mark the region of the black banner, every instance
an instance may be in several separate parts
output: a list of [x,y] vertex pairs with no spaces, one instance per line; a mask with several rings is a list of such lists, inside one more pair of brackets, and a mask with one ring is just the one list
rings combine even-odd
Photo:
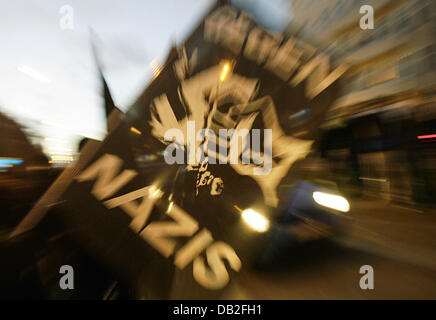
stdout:
[[[215,299],[224,297],[243,268],[249,267],[269,233],[247,227],[241,216],[253,214],[254,228],[273,228],[293,178],[293,169],[299,161],[309,155],[318,136],[320,124],[337,91],[336,79],[346,70],[343,66],[331,67],[327,56],[299,40],[266,31],[246,14],[226,5],[214,8],[181,47],[171,51],[165,64],[147,88],[125,115],[119,115],[118,123],[89,159],[62,197],[66,201],[62,205],[63,218],[70,224],[81,243],[119,276],[122,282],[133,288],[137,298]],[[259,226],[255,225],[257,217],[254,212],[261,212],[264,217]]]

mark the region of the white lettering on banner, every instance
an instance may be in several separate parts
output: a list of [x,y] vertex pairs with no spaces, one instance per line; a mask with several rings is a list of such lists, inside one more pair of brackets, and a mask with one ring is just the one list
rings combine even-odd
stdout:
[[173,68],[176,75],[179,80],[181,80],[185,79],[187,75],[191,75],[194,70],[198,60],[198,49],[196,48],[193,52],[190,59],[188,61],[188,58],[185,47],[182,47],[179,51],[179,58],[174,64]]
[[[340,65],[329,74],[330,67],[329,58],[321,54],[306,63],[302,61],[305,50],[296,46],[297,41],[293,37],[282,43],[282,36],[265,30],[259,27],[255,27],[248,32],[248,26],[250,23],[250,17],[242,12],[237,19],[237,11],[233,8],[229,6],[222,6],[205,19],[204,38],[209,41],[222,45],[236,54],[240,53],[245,38],[247,38],[246,44],[243,54],[246,58],[259,64],[265,63],[265,68],[269,70],[285,81],[289,80],[288,85],[295,86],[307,77],[309,77],[306,87],[306,95],[309,99],[313,99],[341,76],[348,69],[344,65]],[[301,71],[294,76],[293,75],[299,66],[306,76],[302,77]],[[312,73],[306,71],[310,69]]]
[[179,269],[183,269],[185,267],[196,257],[213,242],[213,238],[211,233],[206,229],[204,229],[194,237],[183,247],[176,253],[174,263]]
[[232,8],[228,6],[224,6],[219,10],[220,14],[213,14],[205,20],[204,29],[204,38],[215,43],[219,43],[232,50],[236,54],[240,52],[246,36],[250,22],[247,15],[243,12],[237,19],[237,12]]
[[214,196],[222,193],[224,186],[223,180],[219,177],[214,177],[209,170],[207,170],[209,163],[207,156],[201,163],[199,167],[193,167],[193,170],[197,172],[195,191],[196,196],[199,192],[199,188],[204,187],[210,187],[210,194]]
[[169,236],[176,237],[191,237],[199,228],[197,221],[190,216],[183,210],[176,205],[172,205],[170,211],[165,212],[176,222],[152,222],[139,234],[143,238],[166,258],[173,254],[176,244],[176,242]]
[[[158,190],[153,186],[148,186],[143,188],[129,193],[122,196],[105,201],[104,205],[109,209],[120,206],[132,219],[130,226],[134,231],[139,232],[140,230],[146,223],[153,207],[156,199],[158,199],[152,195]],[[138,205],[134,200],[142,197],[142,202]]]
[[137,171],[125,169],[122,173],[115,176],[122,166],[123,161],[115,155],[110,154],[106,154],[100,158],[91,166],[82,172],[76,179],[80,182],[97,179],[91,192],[97,199],[102,200],[112,195],[122,187],[135,176],[137,175]]
[[203,286],[210,289],[219,289],[225,286],[230,279],[223,260],[227,260],[231,268],[236,271],[240,270],[242,265],[240,260],[237,256],[232,247],[225,243],[221,242],[216,242],[206,250],[206,256],[209,267],[205,266],[204,259],[200,256],[195,258],[193,266],[193,275],[197,282]]
[[[229,281],[229,276],[223,260],[228,260],[231,269],[239,271],[242,265],[240,260],[232,247],[222,242],[215,242],[209,230],[203,229],[195,235],[199,228],[198,222],[180,207],[171,202],[166,214],[175,221],[155,221],[147,224],[150,214],[161,191],[154,186],[147,186],[117,197],[102,202],[109,209],[119,207],[132,218],[129,227],[136,232],[167,259],[174,254],[177,242],[171,238],[180,237],[192,237],[186,244],[175,253],[174,264],[180,269],[184,269],[189,263],[193,262],[193,271],[194,279],[203,287],[213,290],[222,289]],[[81,182],[97,179],[92,188],[92,194],[99,200],[106,198],[114,193],[136,176],[137,172],[133,170],[124,170],[117,175],[124,161],[115,155],[104,154],[80,174],[76,179]],[[206,249],[207,267],[200,255]],[[138,199],[142,199],[140,203],[136,203]]]

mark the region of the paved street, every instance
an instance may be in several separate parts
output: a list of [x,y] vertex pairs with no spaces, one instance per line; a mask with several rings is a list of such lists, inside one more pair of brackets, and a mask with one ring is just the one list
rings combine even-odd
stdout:
[[[436,228],[436,213],[431,210],[401,205],[393,205],[385,202],[361,200],[353,204],[353,216],[355,221],[347,235],[333,240],[322,240],[291,249],[283,255],[271,270],[247,271],[242,274],[235,289],[230,294],[229,298],[250,299],[418,299],[436,299],[436,240],[433,233]],[[359,286],[360,277],[359,270],[362,265],[371,265],[374,269],[374,290],[361,290]]]
[[[352,213],[354,221],[346,235],[327,240],[321,240],[282,250],[277,258],[266,268],[253,270],[244,268],[220,298],[229,299],[436,299],[436,240],[433,233],[436,228],[436,211],[413,206],[395,205],[385,202],[360,200],[352,202]],[[31,258],[33,248],[28,242],[26,254],[22,256],[23,250],[17,251],[9,245],[3,249],[4,256],[8,258],[9,263],[3,265],[8,271],[3,274],[3,281],[15,275],[21,279],[21,286],[26,280],[26,274],[32,274],[32,267],[24,261],[14,259],[15,255]],[[179,299],[200,298],[192,284],[192,275],[189,271],[185,278],[176,278],[170,299]],[[374,269],[374,290],[361,290],[359,284],[360,277],[359,270],[362,265],[371,265]],[[216,298],[216,295],[201,294],[202,299]],[[19,286],[14,288],[20,296],[24,292]],[[15,266],[14,261],[30,267]],[[53,283],[57,283],[56,276]],[[55,269],[54,276],[58,274]]]

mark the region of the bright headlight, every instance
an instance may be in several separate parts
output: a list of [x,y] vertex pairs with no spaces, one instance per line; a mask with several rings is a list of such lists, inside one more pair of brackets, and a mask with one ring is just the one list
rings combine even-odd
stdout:
[[347,200],[343,197],[338,195],[330,194],[318,191],[314,192],[313,193],[313,200],[320,205],[334,209],[343,212],[347,212],[350,210],[350,206]]
[[247,209],[242,212],[242,217],[246,224],[250,226],[253,229],[258,232],[265,232],[269,229],[270,223],[268,219],[266,217],[252,209]]

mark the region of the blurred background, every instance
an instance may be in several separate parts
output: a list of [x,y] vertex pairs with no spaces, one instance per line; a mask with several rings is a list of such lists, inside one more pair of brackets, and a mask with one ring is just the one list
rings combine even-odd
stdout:
[[[347,232],[336,239],[294,248],[276,272],[244,272],[239,283],[228,297],[244,299],[367,298],[436,298],[436,18],[436,2],[431,0],[276,0],[272,1],[236,0],[232,4],[251,13],[265,28],[297,37],[329,55],[332,64],[345,64],[350,67],[340,79],[339,94],[322,125],[322,138],[316,149],[322,161],[307,163],[307,169],[334,183],[351,204],[354,222]],[[5,266],[15,243],[6,237],[61,172],[77,160],[80,142],[85,138],[102,141],[107,133],[105,112],[100,79],[90,45],[89,27],[97,32],[100,61],[116,107],[125,112],[153,78],[156,67],[163,64],[170,47],[181,44],[215,1],[120,1],[114,0],[78,1],[0,0],[0,38],[3,42],[0,58],[0,201],[1,205],[0,230],[2,274],[1,279],[9,278],[12,268],[17,279],[27,279],[32,272],[41,277],[41,261],[38,257]],[[373,265],[376,276],[376,290],[363,291],[357,286],[361,265]],[[359,8],[364,4],[373,6],[375,15],[374,30],[361,30]],[[35,249],[29,248],[29,256]]]

